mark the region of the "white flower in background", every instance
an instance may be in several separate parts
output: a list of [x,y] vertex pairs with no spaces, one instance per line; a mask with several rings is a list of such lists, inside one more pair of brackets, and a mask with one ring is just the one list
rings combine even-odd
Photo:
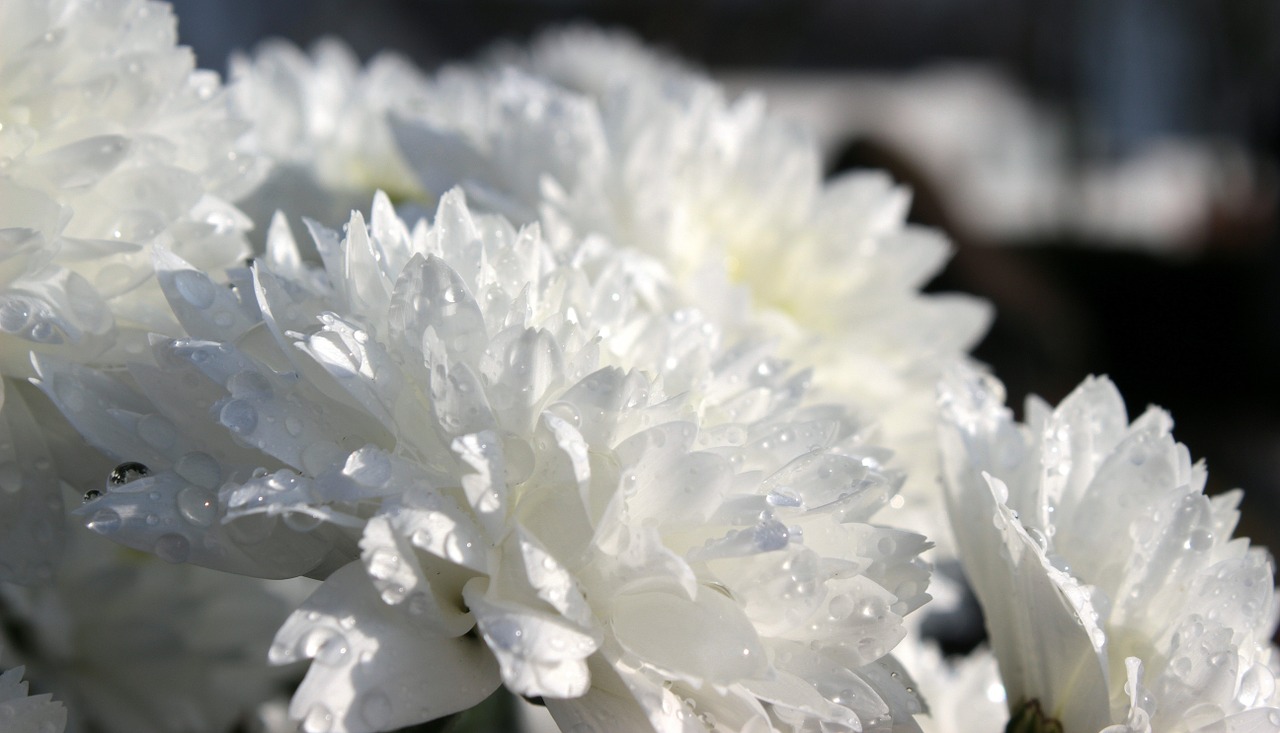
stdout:
[[526,44],[499,42],[489,52],[483,63],[494,67],[513,66],[523,69],[533,76],[550,81],[557,85],[591,97],[602,97],[618,86],[636,83],[642,80],[646,83],[696,79],[697,73],[684,62],[647,45],[631,33],[594,27],[589,25],[573,25],[540,32]]
[[[255,183],[256,161],[234,151],[241,125],[228,116],[217,75],[194,69],[190,51],[176,46],[175,22],[167,5],[140,1],[103,3],[74,0],[8,0],[0,5],[0,376],[17,379],[31,375],[30,352],[56,353],[65,358],[102,363],[146,351],[146,332],[180,333],[154,280],[148,245],[159,244],[216,273],[248,252],[243,233],[248,221],[228,203]],[[33,405],[15,381],[3,381],[0,464],[0,579],[33,582],[47,579],[57,561],[64,514],[47,448],[40,436],[42,397]]]
[[23,681],[24,667],[3,669],[7,664],[4,645],[0,640],[0,693],[0,721],[4,721],[5,733],[62,733],[66,724],[66,711],[62,704],[53,700],[50,694],[28,695],[28,682]]
[[802,405],[805,377],[751,344],[723,349],[718,331],[690,310],[668,314],[641,258],[594,239],[556,250],[532,227],[517,231],[501,217],[472,215],[458,192],[445,195],[433,223],[407,229],[380,194],[368,223],[355,213],[344,236],[313,227],[324,271],[304,266],[283,219],[273,226],[266,255],[226,290],[166,252],[158,255],[161,280],[191,339],[155,341],[157,368],[137,367],[122,381],[49,359],[39,361],[41,386],[93,443],[126,463],[112,489],[85,508],[92,530],[166,558],[259,575],[311,574],[326,580],[280,630],[270,656],[277,662],[314,658],[290,712],[310,731],[385,730],[467,709],[503,683],[517,694],[543,698],[563,728],[582,730],[912,730],[919,701],[889,651],[904,633],[901,617],[926,601],[921,536],[866,523],[893,496],[897,482],[839,407]]
[[997,733],[1004,730],[1009,718],[1005,694],[994,655],[984,646],[964,656],[944,657],[935,644],[920,637],[918,631],[909,628],[908,636],[894,649],[894,655],[910,673],[927,705],[927,713],[916,717],[923,733]]
[[[987,305],[965,295],[922,296],[919,288],[944,264],[949,248],[940,233],[903,224],[910,196],[879,173],[854,173],[823,183],[817,148],[804,132],[767,114],[759,96],[728,101],[717,84],[688,72],[661,73],[660,60],[627,62],[630,51],[610,52],[611,38],[579,31],[541,42],[527,73],[513,68],[445,71],[436,78],[431,93],[392,120],[402,151],[430,193],[461,184],[476,204],[520,221],[540,220],[553,240],[599,233],[617,244],[654,256],[670,269],[680,299],[728,326],[730,334],[777,339],[785,357],[813,366],[818,396],[850,403],[881,426],[880,439],[912,467],[904,495],[915,526],[946,532],[936,474],[934,385],[940,362],[958,357],[982,335],[989,317]],[[574,80],[569,67],[602,69],[615,85]],[[568,85],[590,88],[588,96],[534,75],[545,68],[560,69]],[[636,67],[631,75],[619,70],[630,62]]]
[[1120,396],[1109,380],[1089,378],[1054,410],[1034,399],[1027,404],[1027,425],[1016,425],[1003,403],[1003,390],[996,380],[963,370],[949,376],[942,388],[942,447],[951,518],[964,567],[980,599],[1015,721],[1027,730],[1049,730],[1046,720],[1057,720],[1066,732],[1280,731],[1271,636],[1277,615],[1271,563],[1266,551],[1230,537],[1238,519],[1239,490],[1209,498],[1202,493],[1207,474],[1202,463],[1192,464],[1187,449],[1172,439],[1170,415],[1153,407],[1130,425]]
[[[66,555],[54,581],[33,588],[0,583],[0,641],[26,668],[28,677],[66,703],[72,720],[67,730],[112,733],[221,733],[251,715],[255,706],[274,695],[285,674],[264,664],[274,631],[287,615],[289,588],[266,588],[266,582],[188,566],[175,566],[119,546],[80,528],[70,530]],[[10,730],[0,691],[0,729]]]
[[366,207],[375,190],[384,190],[397,201],[426,201],[426,195],[396,149],[387,118],[388,111],[407,104],[425,89],[426,78],[403,58],[389,53],[380,54],[363,67],[353,52],[342,42],[329,37],[315,43],[308,54],[285,40],[270,40],[260,45],[252,55],[236,54],[230,58],[231,98],[237,112],[254,123],[246,141],[251,150],[274,160],[275,167],[256,195],[242,204],[263,230],[276,209],[286,211],[290,216],[311,217],[331,227],[346,221],[351,210]]

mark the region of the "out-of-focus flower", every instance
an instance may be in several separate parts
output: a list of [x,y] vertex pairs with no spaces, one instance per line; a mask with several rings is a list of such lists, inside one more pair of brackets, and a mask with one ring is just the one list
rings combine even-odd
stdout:
[[1230,538],[1238,518],[1239,491],[1211,498],[1202,494],[1207,474],[1171,436],[1172,421],[1166,412],[1153,407],[1130,425],[1120,396],[1109,380],[1089,378],[1054,410],[1033,398],[1027,406],[1027,425],[1016,425],[1003,403],[1003,388],[992,378],[959,370],[942,385],[943,424],[941,435],[949,508],[963,564],[981,602],[1014,719],[1025,725],[1057,720],[1065,731],[1148,732],[1280,730],[1271,635],[1275,623],[1276,607],[1270,558],[1264,550]]
[[100,363],[145,353],[147,332],[180,333],[154,280],[148,245],[158,244],[215,273],[246,255],[245,219],[229,202],[256,183],[257,162],[234,149],[242,125],[228,115],[217,76],[194,68],[190,51],[176,46],[175,22],[167,5],[139,0],[106,3],[77,0],[13,0],[0,6],[0,375],[4,375],[0,462],[0,579],[33,582],[47,579],[57,559],[63,523],[56,474],[40,436],[40,405],[30,404],[12,380],[31,375],[30,353],[57,353],[62,358]]
[[[461,184],[474,202],[520,221],[540,220],[553,240],[595,234],[657,258],[672,272],[672,283],[682,302],[703,310],[734,334],[777,339],[783,356],[814,367],[816,394],[851,404],[881,426],[880,438],[912,468],[904,494],[914,525],[947,534],[935,474],[933,387],[940,363],[961,355],[982,334],[990,315],[985,304],[964,295],[922,295],[919,288],[944,264],[949,246],[937,232],[903,224],[910,195],[879,173],[857,173],[823,183],[817,148],[805,132],[766,113],[761,97],[749,95],[732,102],[709,80],[613,42],[582,30],[540,41],[526,69],[452,69],[438,76],[424,102],[401,112],[393,122],[401,148],[429,192]],[[568,68],[602,69],[603,78],[578,79]],[[564,85],[538,76],[544,69],[564,77]]]
[[[70,530],[67,551],[54,581],[31,587],[0,583],[0,638],[38,684],[68,706],[72,718],[68,730],[113,733],[222,733],[274,694],[284,675],[264,664],[273,633],[288,614],[287,594],[265,587],[266,581],[229,575],[190,566],[176,566],[113,544],[81,528]],[[0,728],[10,729],[0,692]]]
[[[17,667],[0,672],[0,722],[3,722],[6,733],[62,733],[66,724],[66,710],[60,702],[55,702],[50,694],[28,695],[28,682],[23,681],[24,667]],[[4,645],[0,642],[0,662],[4,661]]]
[[[135,367],[130,386],[66,363],[40,360],[41,386],[93,443],[114,456],[149,466],[122,465],[119,484],[85,508],[93,530],[169,559],[259,575],[312,574],[327,580],[282,627],[272,651],[275,662],[314,658],[291,709],[309,731],[380,731],[466,709],[503,683],[515,693],[544,699],[562,726],[610,730],[912,730],[919,701],[889,651],[904,633],[901,618],[926,600],[921,536],[866,523],[893,496],[899,479],[878,468],[884,452],[866,444],[841,408],[802,404],[806,377],[752,344],[724,348],[718,331],[693,311],[668,311],[651,262],[595,239],[555,248],[532,227],[517,231],[501,217],[472,215],[458,192],[445,195],[433,222],[407,229],[380,194],[368,222],[355,213],[344,236],[313,227],[324,270],[306,267],[282,219],[271,232],[266,256],[225,290],[174,256],[159,254],[160,279],[191,339],[155,341],[157,368]],[[142,422],[164,420],[166,441],[147,440]]]
[[936,645],[920,636],[918,631],[912,629],[893,653],[910,673],[928,708],[926,713],[916,717],[923,733],[994,733],[1004,730],[1009,717],[1005,694],[994,655],[986,647],[981,647],[964,656],[944,657]]
[[500,42],[491,48],[482,63],[494,67],[512,66],[521,68],[533,76],[547,80],[561,87],[592,97],[602,97],[621,85],[637,83],[662,83],[670,81],[697,78],[697,73],[684,62],[646,44],[632,34],[622,31],[612,31],[587,25],[572,25],[539,33],[526,44]]
[[427,196],[399,154],[392,137],[387,116],[390,111],[412,103],[425,89],[426,78],[407,61],[389,52],[377,56],[362,69],[358,58],[345,44],[331,37],[316,42],[308,54],[282,39],[264,42],[252,55],[236,54],[230,60],[231,98],[237,112],[254,123],[245,142],[252,151],[272,159],[276,165],[260,189],[241,205],[263,229],[277,209],[297,217],[310,217],[332,227],[346,221],[352,209],[366,207],[374,191],[385,190],[394,200],[424,202]]

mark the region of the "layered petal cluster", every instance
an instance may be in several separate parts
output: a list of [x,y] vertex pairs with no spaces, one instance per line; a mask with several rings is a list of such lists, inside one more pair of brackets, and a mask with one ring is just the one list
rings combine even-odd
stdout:
[[8,338],[26,339],[26,344],[5,343],[4,374],[30,374],[26,351],[67,343],[77,356],[88,357],[112,344],[113,327],[172,332],[175,326],[154,283],[147,244],[160,244],[211,272],[232,265],[246,255],[245,218],[227,202],[247,192],[256,183],[257,161],[238,153],[235,146],[244,124],[230,117],[217,75],[196,69],[189,49],[176,46],[176,23],[167,4],[143,1],[15,0],[0,8],[0,229],[5,251],[0,279],[0,331]]
[[351,210],[366,207],[374,191],[383,189],[396,201],[423,201],[427,196],[397,151],[387,118],[390,111],[412,104],[425,90],[426,77],[403,58],[384,52],[363,67],[347,45],[329,37],[316,42],[308,53],[283,40],[267,40],[250,55],[237,53],[230,58],[231,98],[236,112],[253,123],[245,142],[247,148],[274,161],[274,168],[255,196],[242,205],[263,228],[277,209],[296,217],[310,217],[333,227],[345,222]]
[[545,701],[563,728],[575,730],[910,731],[920,701],[889,651],[905,632],[901,618],[927,600],[922,536],[867,523],[894,495],[900,478],[879,468],[885,452],[868,444],[841,408],[804,403],[805,380],[762,347],[721,345],[721,334],[693,310],[669,310],[652,263],[593,238],[565,247],[544,241],[537,226],[515,229],[503,217],[473,215],[459,191],[444,195],[433,223],[407,228],[380,194],[368,221],[354,213],[344,236],[312,226],[323,269],[307,267],[282,219],[273,227],[266,255],[224,289],[172,255],[158,254],[160,279],[190,338],[154,340],[156,367],[132,366],[129,379],[115,379],[47,358],[39,362],[41,386],[91,442],[123,461],[113,486],[84,509],[93,530],[170,560],[265,576],[310,574],[326,581],[281,628],[271,654],[273,661],[314,660],[290,711],[311,731],[381,731],[467,709],[499,686]]
[[1003,404],[1003,389],[994,379],[964,370],[951,375],[942,387],[942,448],[951,518],[964,567],[980,599],[1015,721],[1058,721],[1066,732],[1280,731],[1275,678],[1276,660],[1270,641],[1277,613],[1271,560],[1265,551],[1231,536],[1237,522],[1240,491],[1205,497],[1206,472],[1171,435],[1172,421],[1166,412],[1153,407],[1130,424],[1118,390],[1106,379],[1089,378],[1054,410],[1034,399],[1027,405],[1025,425],[1016,424]]
[[[0,583],[0,640],[26,668],[28,677],[68,706],[73,729],[120,733],[222,733],[247,718],[258,704],[272,697],[284,676],[263,663],[275,631],[288,614],[286,589],[269,589],[263,581],[186,566],[177,566],[125,549],[81,528],[70,530],[67,551],[53,581],[32,587]],[[4,679],[0,677],[0,727],[9,732],[11,723],[4,715]],[[57,721],[65,720],[68,714],[58,704]]]
[[[0,672],[0,720],[4,721],[6,730],[15,733],[62,733],[66,724],[66,710],[60,702],[55,702],[50,694],[28,695],[28,682],[23,681],[24,667],[17,667]],[[4,646],[0,643],[0,660],[4,659]]]
[[579,29],[539,40],[526,59],[511,51],[498,57],[525,67],[451,69],[435,77],[430,95],[393,118],[398,141],[426,189],[435,193],[460,184],[475,202],[519,221],[540,220],[551,238],[597,234],[655,257],[670,269],[678,296],[736,332],[777,338],[784,356],[815,366],[815,385],[823,394],[851,403],[881,425],[884,438],[913,468],[906,499],[921,523],[942,514],[935,480],[933,387],[940,363],[962,355],[984,331],[990,315],[985,304],[964,295],[922,295],[919,288],[943,266],[949,247],[939,232],[903,224],[910,196],[881,173],[854,173],[823,183],[817,146],[804,131],[769,114],[758,95],[730,101],[716,83],[620,41]]
[[146,332],[180,333],[154,280],[149,245],[160,245],[215,273],[247,255],[247,219],[228,202],[255,184],[259,165],[234,147],[243,126],[229,115],[217,75],[195,69],[190,51],[176,46],[175,21],[167,5],[139,0],[14,0],[0,5],[0,369],[2,398],[0,460],[0,580],[35,582],[47,579],[56,564],[64,521],[56,474],[37,419],[42,400],[31,403],[13,379],[31,375],[30,353],[56,353],[65,358],[102,363],[146,353]]

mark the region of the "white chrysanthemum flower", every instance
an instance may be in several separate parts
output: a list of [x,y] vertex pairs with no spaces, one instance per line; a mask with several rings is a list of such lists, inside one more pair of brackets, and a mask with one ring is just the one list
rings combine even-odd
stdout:
[[1053,410],[1037,400],[1028,401],[1026,426],[1016,425],[1003,403],[1003,390],[996,380],[965,371],[951,375],[941,388],[944,419],[941,436],[951,518],[964,566],[981,602],[1014,717],[1030,730],[1056,719],[1067,733],[1280,730],[1271,635],[1277,617],[1271,563],[1266,551],[1230,537],[1238,519],[1239,490],[1211,498],[1202,494],[1207,474],[1171,436],[1172,421],[1166,412],[1153,407],[1130,425],[1120,395],[1108,380],[1090,378]]
[[[72,730],[91,730],[106,733],[222,733],[276,692],[274,685],[284,677],[264,664],[274,631],[288,614],[287,591],[265,588],[266,581],[223,574],[190,566],[175,566],[115,545],[83,529],[71,530],[66,555],[54,581],[33,587],[0,583],[0,638],[44,690],[52,690],[70,709]],[[0,701],[0,729],[10,730]]]
[[68,343],[80,357],[111,344],[112,327],[173,332],[173,322],[154,283],[147,244],[160,244],[199,266],[216,271],[234,264],[247,253],[244,218],[227,203],[256,184],[255,161],[234,151],[242,125],[229,117],[216,74],[195,70],[190,50],[176,46],[176,23],[167,5],[139,0],[105,3],[76,0],[13,0],[0,8],[0,234],[7,241],[6,264],[0,282],[0,332],[29,342],[5,349],[4,374],[30,374],[25,348]]
[[893,495],[897,481],[878,470],[879,449],[864,445],[840,408],[801,405],[805,378],[757,347],[720,348],[718,331],[689,310],[666,315],[646,262],[596,241],[555,250],[532,227],[517,231],[502,218],[472,216],[458,192],[444,196],[433,225],[406,229],[382,195],[375,199],[369,225],[355,213],[344,237],[313,227],[324,271],[305,267],[282,220],[271,233],[267,254],[228,291],[168,253],[157,255],[162,282],[191,339],[155,341],[157,367],[133,367],[131,385],[48,359],[40,361],[41,385],[90,440],[125,463],[112,490],[86,507],[93,530],[170,559],[260,575],[310,574],[328,579],[278,632],[272,660],[315,659],[291,707],[308,731],[371,731],[397,727],[471,707],[501,683],[521,695],[544,698],[563,728],[582,730],[912,730],[919,701],[889,651],[904,633],[901,618],[926,600],[921,536],[866,523]]
[[[962,355],[984,331],[989,315],[986,305],[965,295],[923,296],[919,288],[941,267],[948,254],[947,242],[937,232],[903,224],[910,196],[879,173],[854,173],[823,184],[817,148],[804,132],[767,114],[759,96],[729,102],[716,84],[688,73],[658,74],[655,61],[631,75],[611,72],[620,82],[589,97],[512,68],[490,73],[452,70],[439,76],[427,101],[394,119],[397,139],[429,192],[461,184],[475,202],[521,221],[541,220],[552,239],[595,233],[660,259],[671,271],[680,297],[738,333],[776,338],[786,357],[814,366],[818,393],[852,404],[883,426],[882,438],[911,468],[913,487],[904,494],[921,527],[942,526],[933,437],[936,364]],[[604,43],[585,33],[557,39],[562,56],[580,42],[579,62],[585,69]],[[606,52],[597,69],[619,61]]]
[[[148,245],[159,244],[214,272],[235,263],[247,253],[245,218],[227,202],[255,183],[255,161],[234,151],[241,124],[229,118],[216,74],[194,70],[190,51],[176,46],[175,22],[167,5],[139,0],[104,3],[75,0],[12,0],[0,4],[0,277],[0,376],[21,378],[32,374],[29,352],[55,353],[79,361],[106,361],[133,351],[145,352],[147,331],[180,333],[154,280]],[[17,383],[5,380],[0,431],[8,435],[0,447],[0,580],[31,582],[47,579],[57,561],[63,511],[55,477],[32,412],[41,406],[26,402]]]
[[230,58],[231,96],[236,111],[254,123],[246,141],[251,150],[275,160],[275,167],[256,195],[242,205],[258,223],[265,226],[276,209],[294,216],[308,216],[332,227],[346,221],[351,210],[366,207],[374,191],[384,190],[396,200],[425,201],[426,195],[396,149],[387,118],[389,111],[407,104],[425,89],[425,79],[409,62],[394,54],[382,53],[362,68],[356,55],[342,42],[329,37],[314,44],[309,55],[283,39],[264,42],[252,55],[236,54]]
[[[28,682],[23,681],[24,667],[17,667],[0,672],[0,718],[6,733],[62,733],[66,725],[66,711],[61,702],[55,702],[50,694],[28,695]],[[5,647],[0,639],[0,662],[5,662]],[[8,665],[0,663],[0,669]]]

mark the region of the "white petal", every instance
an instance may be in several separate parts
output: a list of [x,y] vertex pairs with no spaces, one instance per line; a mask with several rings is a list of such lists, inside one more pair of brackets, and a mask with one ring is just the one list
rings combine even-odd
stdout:
[[558,616],[501,599],[486,579],[477,578],[467,583],[463,591],[467,605],[475,616],[484,639],[499,661],[505,684],[520,695],[558,698],[577,697],[588,691],[591,682],[586,661],[599,647],[599,639]]
[[610,625],[620,644],[629,652],[661,672],[696,684],[700,681],[721,685],[755,676],[765,669],[767,661],[755,629],[736,603],[715,591],[703,587],[694,602],[675,594],[660,592],[637,592],[623,595],[614,600]]
[[40,428],[14,384],[5,379],[0,385],[0,543],[0,581],[22,583],[46,582],[51,578],[61,553],[64,530],[63,503],[49,453],[42,439]]
[[500,682],[496,664],[483,645],[470,639],[435,636],[423,632],[422,627],[406,619],[403,610],[382,604],[358,562],[333,573],[281,628],[271,649],[271,662],[279,664],[312,657],[313,661],[290,706],[290,716],[301,720],[307,733],[368,733],[392,729],[437,718],[472,707],[493,692]]
[[253,325],[243,306],[231,290],[212,281],[207,274],[192,267],[178,256],[158,247],[153,255],[158,280],[170,305],[188,334],[196,338],[233,340]]
[[459,572],[439,561],[426,565],[414,550],[415,545],[430,543],[420,533],[427,533],[428,518],[413,510],[401,509],[390,518],[382,516],[372,518],[365,526],[360,542],[363,563],[372,582],[385,604],[403,606],[409,616],[420,622],[429,634],[451,637],[461,636],[474,626],[475,620],[463,609],[461,592],[463,585],[472,574]]

